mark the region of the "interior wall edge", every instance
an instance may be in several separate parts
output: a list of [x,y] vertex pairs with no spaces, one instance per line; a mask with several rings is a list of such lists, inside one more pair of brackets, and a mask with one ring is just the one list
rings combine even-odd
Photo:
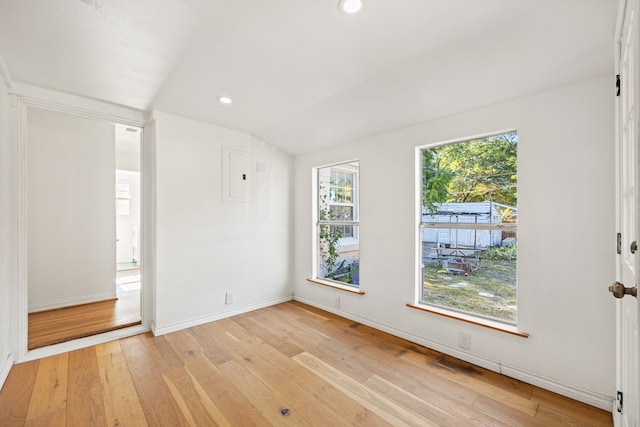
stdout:
[[0,367],[0,388],[1,390],[14,362],[12,336],[12,326],[14,318],[14,312],[12,308],[15,304],[16,287],[15,276],[15,270],[12,266],[15,260],[15,229],[13,225],[15,205],[15,193],[13,187],[15,180],[15,172],[12,165],[13,155],[13,147],[10,130],[10,112],[11,100],[8,93],[9,87],[8,75],[2,56],[0,56],[0,84],[0,178],[0,233],[3,237],[0,241],[0,316],[0,357],[2,361]]

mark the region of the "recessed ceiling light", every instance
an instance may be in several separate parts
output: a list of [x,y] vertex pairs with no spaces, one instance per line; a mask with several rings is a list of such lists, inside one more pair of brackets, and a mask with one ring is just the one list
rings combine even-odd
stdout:
[[339,10],[346,14],[354,14],[359,12],[362,8],[362,0],[339,0]]
[[219,98],[218,96],[218,101],[223,104],[230,104],[232,103],[232,99],[228,97],[224,96],[220,96]]

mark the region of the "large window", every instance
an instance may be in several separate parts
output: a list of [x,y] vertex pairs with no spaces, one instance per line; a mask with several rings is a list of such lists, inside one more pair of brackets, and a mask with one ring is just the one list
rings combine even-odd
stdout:
[[317,278],[334,281],[355,286],[359,286],[359,245],[358,236],[359,232],[358,213],[358,178],[359,162],[355,161],[317,169],[317,203],[318,207],[317,218]]
[[422,217],[419,229],[421,245],[421,303],[427,304],[515,325],[517,313],[517,288],[516,275],[517,253],[517,133],[503,134],[427,148],[420,150],[422,165],[422,195],[421,199]]

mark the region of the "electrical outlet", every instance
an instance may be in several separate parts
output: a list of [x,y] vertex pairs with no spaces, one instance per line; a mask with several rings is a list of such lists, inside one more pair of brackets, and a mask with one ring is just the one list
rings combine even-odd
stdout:
[[225,297],[225,304],[230,305],[228,304],[233,304],[234,300],[234,293],[232,292],[226,292]]
[[471,338],[470,334],[461,332],[459,332],[458,337],[458,347],[464,350],[470,350],[471,344]]
[[340,308],[340,297],[335,297],[334,304],[335,308]]

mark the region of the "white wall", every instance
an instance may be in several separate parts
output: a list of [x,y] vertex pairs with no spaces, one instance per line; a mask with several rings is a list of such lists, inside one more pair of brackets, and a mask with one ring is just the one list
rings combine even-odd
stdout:
[[115,297],[115,134],[113,124],[105,120],[91,119],[30,107],[27,111],[27,203],[28,286],[29,312],[78,304]]
[[[615,278],[613,76],[592,80],[437,120],[295,158],[294,193],[295,207],[294,282],[296,298],[472,361],[608,409],[614,392],[615,366],[614,301],[607,293],[607,285]],[[527,339],[408,308],[405,303],[415,303],[416,287],[416,197],[415,146],[516,128],[519,136],[519,217],[518,326],[531,335]],[[366,295],[361,296],[306,282],[312,271],[312,167],[353,159],[360,159],[360,288]],[[457,348],[458,332],[471,333],[471,352],[463,352]],[[332,309],[335,295],[341,296],[341,309]]]
[[116,168],[118,169],[132,171],[140,171],[140,152],[135,152],[120,150],[116,149]]
[[119,263],[131,263],[134,257],[140,262],[140,205],[141,201],[140,172],[116,170],[116,184],[125,184],[129,186],[129,214],[116,214],[116,236],[117,240],[116,247],[116,261]]
[[17,220],[18,216],[17,205],[17,186],[15,160],[16,153],[11,142],[10,136],[9,99],[3,79],[0,77],[0,389],[13,362],[12,353],[12,337],[16,336],[17,331],[18,283],[17,255],[18,251],[17,242]]
[[[223,317],[237,312],[292,298],[291,278],[292,242],[291,184],[292,160],[290,156],[247,134],[155,111],[156,127],[157,213],[155,334],[160,334]],[[222,147],[251,152],[254,160],[249,174],[250,202],[222,201]],[[225,305],[225,294],[228,290],[235,293],[234,304]],[[256,172],[256,163],[264,164],[264,172]]]

